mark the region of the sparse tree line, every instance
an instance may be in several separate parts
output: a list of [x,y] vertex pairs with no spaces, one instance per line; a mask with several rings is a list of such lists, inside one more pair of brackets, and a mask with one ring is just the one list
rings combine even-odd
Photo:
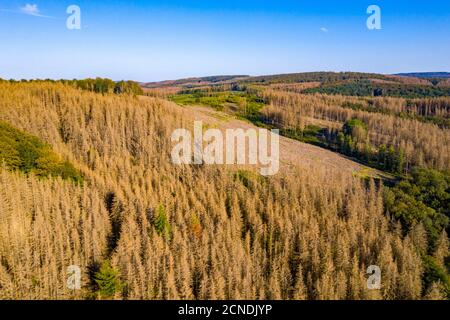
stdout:
[[64,84],[68,84],[80,89],[98,93],[106,94],[109,93],[119,94],[140,95],[144,94],[143,90],[137,82],[129,80],[130,81],[114,81],[110,79],[106,78],[96,78],[94,79],[90,78],[79,80],[54,80],[50,79],[40,80],[29,80],[23,79],[19,81],[13,79],[8,81],[0,78],[0,82],[8,82],[12,83],[23,82],[36,82],[40,83],[43,82],[47,82],[51,83],[60,82]]
[[[173,166],[170,162],[170,134],[176,128],[189,127],[182,113],[168,101],[152,98],[138,100],[128,96],[101,95],[57,83],[0,83],[0,120],[49,143],[53,150],[72,163],[83,174],[83,186],[58,178],[42,179],[32,173],[26,174],[1,167],[0,173],[0,297],[6,299],[18,298],[29,299],[350,299],[445,299],[448,293],[445,280],[448,257],[448,240],[445,231],[439,232],[434,246],[428,246],[426,221],[412,219],[408,229],[386,215],[383,199],[383,186],[317,165],[294,168],[288,173],[264,179],[250,171],[231,172],[220,166]],[[82,290],[69,290],[66,285],[66,269],[70,264],[82,267]],[[382,270],[382,290],[367,290],[366,270],[368,265],[378,265]],[[435,206],[423,198],[422,203]]]
[[121,94],[138,95],[142,95],[143,91],[139,84],[133,81],[120,81],[116,82],[109,79],[98,78],[94,79],[74,80],[67,82],[81,89],[103,94],[108,93]]
[[[262,110],[263,121],[269,124],[295,130],[303,131],[309,122],[314,124],[316,120],[329,122],[329,126],[324,128],[330,131],[336,129],[336,125],[341,126],[353,119],[358,119],[364,123],[367,129],[367,137],[371,145],[377,148],[393,146],[396,151],[403,154],[406,168],[421,166],[443,170],[448,169],[450,165],[450,132],[448,128],[412,119],[403,118],[396,115],[365,111],[358,108],[349,108],[348,105],[357,103],[346,97],[337,96],[333,97],[320,95],[314,96],[270,90],[266,90],[260,94],[271,103]],[[410,104],[416,105],[418,109],[430,111],[435,109],[435,115],[447,120],[448,114],[448,98],[442,98],[432,103],[425,100],[413,100]],[[395,100],[386,100],[385,108],[395,110]],[[374,104],[382,104],[382,99]],[[402,104],[404,100],[399,100],[398,104]]]
[[392,145],[387,146],[383,144],[380,146],[374,146],[369,142],[367,128],[365,123],[357,119],[353,119],[346,122],[343,126],[342,130],[323,130],[323,140],[326,147],[354,158],[359,159],[373,167],[377,168],[384,171],[400,175],[403,175],[411,170],[410,163],[406,163],[406,159],[402,150],[397,149]]
[[363,121],[356,119],[346,121],[341,129],[324,129],[314,126],[308,126],[302,131],[282,128],[281,134],[296,139],[330,149],[358,160],[370,166],[381,170],[387,172],[402,176],[410,172],[412,168],[411,163],[407,163],[403,151],[395,148],[391,145],[387,146],[383,144],[377,147],[371,144],[368,138],[367,127]]

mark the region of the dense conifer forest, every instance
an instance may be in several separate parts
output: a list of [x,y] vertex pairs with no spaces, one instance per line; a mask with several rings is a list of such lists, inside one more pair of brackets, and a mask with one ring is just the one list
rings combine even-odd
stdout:
[[[227,76],[148,84],[100,79],[49,81],[0,81],[0,299],[411,299],[448,299],[450,295],[449,219],[450,215],[450,144],[449,125],[450,99],[445,88],[430,84],[408,84],[398,76],[350,73],[338,74],[313,73],[266,77]],[[273,176],[263,177],[254,169],[216,165],[173,165],[170,160],[172,132],[178,128],[192,128],[191,118],[185,116],[192,106],[201,106],[264,128],[277,128],[284,137],[317,146],[386,173],[386,178],[374,179],[317,164],[306,165],[299,163]],[[361,95],[341,90],[330,92],[322,88],[337,88],[342,81],[359,83],[396,82],[387,86],[397,93],[379,97],[368,91]],[[371,265],[380,266],[382,274],[381,290],[368,290],[366,270]],[[74,265],[81,268],[81,289],[75,291],[67,287],[67,268]],[[409,94],[417,89],[421,95]],[[420,92],[421,85],[430,89]]]

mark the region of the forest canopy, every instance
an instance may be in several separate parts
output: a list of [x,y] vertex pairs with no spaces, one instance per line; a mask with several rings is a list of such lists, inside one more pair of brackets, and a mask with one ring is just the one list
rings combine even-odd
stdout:
[[[449,297],[448,204],[449,133],[447,126],[424,118],[447,119],[449,98],[415,99],[304,94],[283,87],[226,84],[222,92],[219,87],[187,90],[181,93],[136,98],[120,89],[114,91],[112,82],[94,80],[82,82],[83,90],[71,82],[29,81],[0,83],[1,155],[3,163],[0,172],[0,298],[50,299],[445,299]],[[268,128],[276,127],[288,137],[327,148],[322,154],[345,155],[346,166],[362,163],[387,173],[376,180],[360,171],[313,161],[309,163],[296,162],[275,176],[263,178],[249,168],[234,169],[221,166],[174,166],[170,161],[171,133],[178,128],[191,128],[193,120],[191,104],[211,105],[209,112],[219,112],[211,126],[228,125],[237,119]],[[382,273],[381,290],[368,290],[366,272],[369,265],[379,265]],[[66,285],[67,266],[78,265],[82,273],[81,290],[70,290]],[[74,178],[59,179],[65,171],[65,159],[69,159],[84,183],[73,183]]]

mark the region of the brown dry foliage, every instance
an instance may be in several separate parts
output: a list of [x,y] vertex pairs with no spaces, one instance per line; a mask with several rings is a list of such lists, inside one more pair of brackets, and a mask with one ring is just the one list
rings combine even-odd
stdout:
[[[407,163],[411,165],[424,166],[444,170],[450,168],[450,129],[412,119],[407,119],[394,115],[401,112],[423,116],[436,116],[448,118],[450,114],[450,98],[426,99],[420,99],[412,100],[408,103],[406,99],[390,98],[377,98],[371,99],[374,108],[381,112],[370,112],[362,110],[357,110],[344,106],[349,103],[368,107],[368,99],[338,96],[318,95],[309,95],[271,90],[266,90],[261,94],[269,101],[270,105],[263,109],[263,114],[274,122],[287,127],[303,129],[308,118],[330,121],[341,124],[353,118],[361,119],[367,124],[370,141],[377,146],[382,144],[391,145],[404,151]],[[388,112],[396,114],[384,114],[380,111]]]
[[[372,182],[368,187],[356,177],[322,168],[293,171],[266,179],[251,175],[246,186],[225,168],[213,166],[173,166],[170,161],[170,135],[173,129],[181,127],[192,128],[165,100],[100,95],[81,91],[57,84],[0,84],[0,118],[49,142],[58,152],[71,161],[82,171],[85,181],[82,187],[60,180],[44,180],[0,169],[0,299],[18,298],[31,299],[82,298],[88,290],[88,266],[107,257],[118,270],[126,286],[116,297],[126,299],[413,299],[421,298],[421,261],[410,238],[402,238],[398,226],[384,217],[381,192]],[[171,236],[163,236],[155,232],[152,221],[158,204],[163,204],[171,225]],[[79,265],[83,271],[83,291],[71,291],[66,288],[66,270],[69,265]],[[382,289],[377,291],[366,290],[366,268],[374,264],[382,268]],[[117,242],[108,241],[114,228],[117,233]]]

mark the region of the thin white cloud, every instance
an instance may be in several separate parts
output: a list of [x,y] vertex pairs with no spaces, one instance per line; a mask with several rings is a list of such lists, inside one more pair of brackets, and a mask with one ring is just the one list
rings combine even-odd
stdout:
[[20,12],[24,14],[30,15],[38,17],[47,18],[54,18],[52,17],[41,14],[37,4],[28,4],[28,3],[21,7],[20,8]]
[[328,33],[330,31],[325,27],[321,27],[320,30],[325,33]]
[[39,16],[40,14],[40,12],[38,8],[37,4],[27,4],[22,7],[20,7],[20,11],[25,14],[27,14],[35,16]]
[[54,17],[41,14],[37,4],[28,4],[28,3],[23,6],[18,8],[18,10],[2,9],[0,9],[0,11],[5,12],[17,13],[22,14],[29,15],[37,17],[46,18],[48,18],[57,19]]

